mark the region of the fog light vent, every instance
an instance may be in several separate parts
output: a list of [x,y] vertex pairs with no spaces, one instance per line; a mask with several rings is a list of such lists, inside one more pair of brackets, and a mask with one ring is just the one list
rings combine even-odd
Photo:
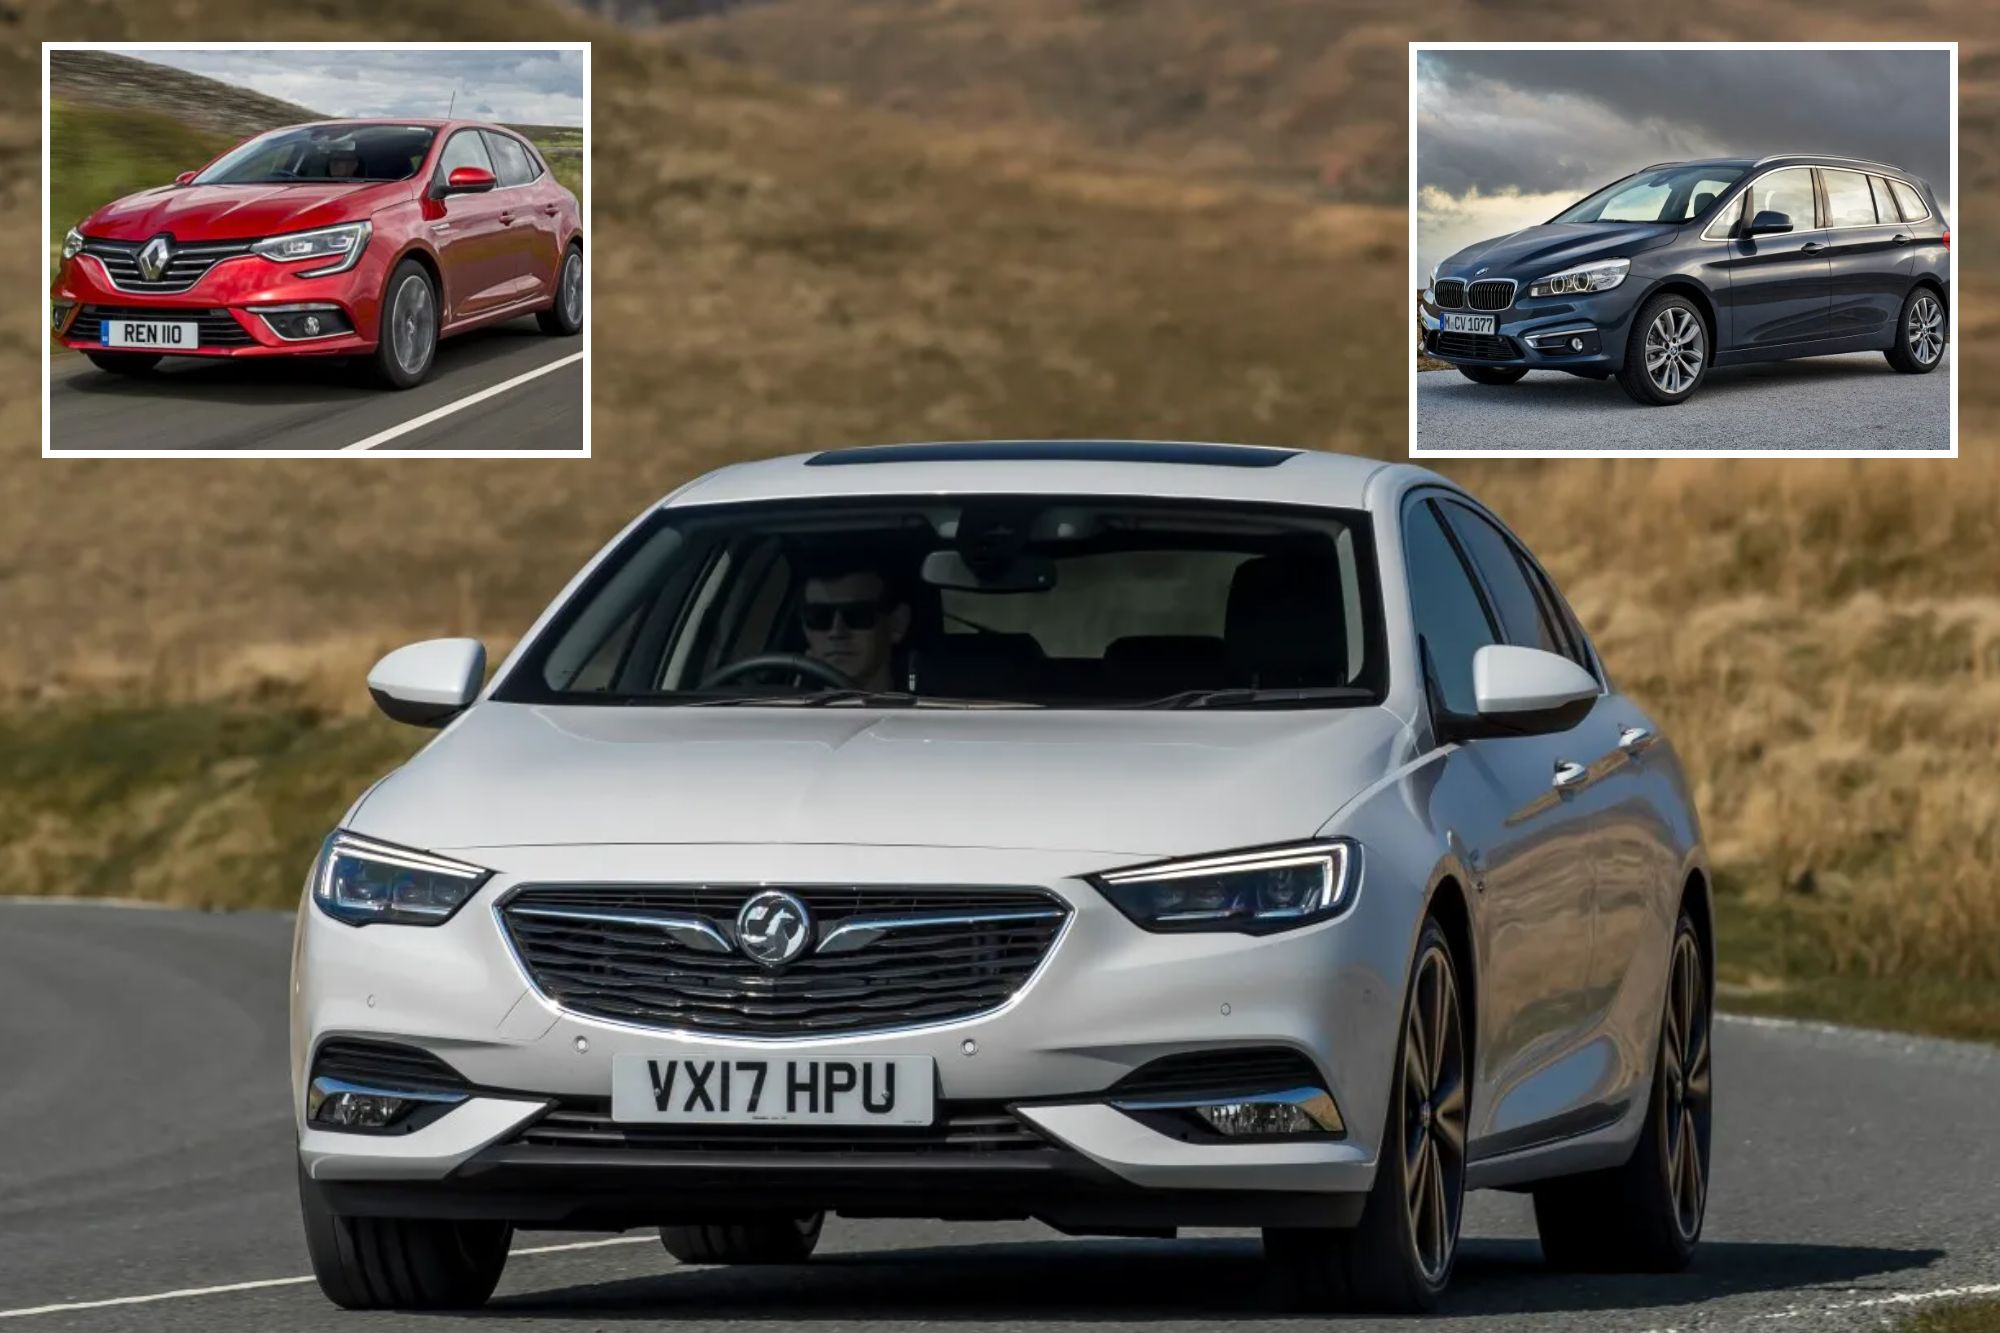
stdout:
[[271,306],[257,307],[256,312],[279,337],[289,340],[306,340],[336,336],[352,331],[350,323],[336,305],[308,305]]
[[310,1083],[307,1096],[308,1120],[315,1126],[331,1130],[367,1133],[406,1133],[427,1124],[465,1099],[465,1094],[368,1087],[321,1076]]
[[74,307],[74,302],[53,302],[51,309],[51,326],[53,330],[59,331],[63,328],[69,314]]
[[1342,1133],[1344,1126],[1330,1096],[1322,1089],[1310,1088],[1275,1094],[1266,1094],[1247,1100],[1196,1106],[1190,1109],[1218,1133],[1230,1137]]

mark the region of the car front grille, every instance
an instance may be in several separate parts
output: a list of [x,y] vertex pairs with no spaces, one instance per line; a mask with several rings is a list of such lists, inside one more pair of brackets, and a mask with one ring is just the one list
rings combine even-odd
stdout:
[[256,341],[225,308],[205,309],[178,307],[122,307],[85,305],[64,336],[84,342],[102,342],[101,321],[106,318],[144,319],[154,321],[196,323],[200,348],[252,346]]
[[1489,280],[1474,281],[1468,289],[1468,304],[1472,309],[1491,311],[1506,309],[1513,303],[1516,285],[1512,280]]
[[[816,922],[812,944],[792,962],[767,969],[735,948],[736,913],[762,885],[529,885],[508,896],[499,911],[514,949],[536,986],[551,1000],[571,1011],[648,1027],[725,1035],[781,1037],[886,1030],[972,1017],[1004,1005],[1032,975],[1061,931],[1069,908],[1041,889],[1004,887],[790,886]],[[662,917],[696,921],[715,942],[708,946],[656,923]],[[846,924],[863,943],[826,952],[831,931]]]
[[1433,334],[1432,350],[1440,354],[1492,360],[1518,359],[1520,355],[1516,342],[1508,337],[1439,331]]
[[940,1103],[936,1124],[922,1127],[869,1127],[758,1124],[740,1125],[681,1125],[617,1122],[611,1118],[608,1098],[567,1097],[515,1134],[512,1142],[521,1146],[581,1150],[642,1150],[709,1153],[808,1153],[838,1155],[901,1153],[988,1155],[1046,1148],[1049,1142],[997,1103]]
[[103,266],[113,286],[122,291],[151,294],[172,294],[188,290],[217,263],[251,253],[252,241],[175,243],[166,266],[157,279],[143,278],[139,262],[139,253],[149,241],[117,241],[86,237],[81,253],[92,256]]
[[1433,285],[1433,299],[1438,308],[1451,309],[1463,308],[1465,302],[1465,282],[1457,279],[1440,279]]

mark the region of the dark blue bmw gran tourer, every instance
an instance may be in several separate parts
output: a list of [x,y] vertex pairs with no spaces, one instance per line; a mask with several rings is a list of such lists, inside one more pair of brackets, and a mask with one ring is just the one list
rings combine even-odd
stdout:
[[1664,405],[1682,402],[1699,387],[1709,367],[1879,349],[1896,371],[1922,375],[1939,365],[1947,342],[1950,228],[1934,190],[1920,178],[1887,164],[1834,156],[1789,154],[1756,159],[1725,159],[1657,164],[1610,184],[1544,223],[1467,247],[1436,266],[1419,305],[1424,348],[1480,384],[1511,385],[1531,370],[1557,370],[1599,379],[1614,377],[1641,404]]

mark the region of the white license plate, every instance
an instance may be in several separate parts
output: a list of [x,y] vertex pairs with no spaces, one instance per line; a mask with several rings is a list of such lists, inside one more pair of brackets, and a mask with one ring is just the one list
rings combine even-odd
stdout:
[[138,347],[159,350],[184,350],[198,347],[198,325],[191,322],[164,322],[111,318],[104,318],[101,325],[101,340],[104,345],[115,347]]
[[618,1054],[612,1062],[612,1120],[693,1124],[784,1124],[928,1126],[935,1116],[934,1060],[930,1057],[769,1056],[738,1050],[698,1056],[656,1057]]
[[1443,330],[1447,332],[1490,335],[1496,333],[1496,316],[1445,312],[1441,314]]

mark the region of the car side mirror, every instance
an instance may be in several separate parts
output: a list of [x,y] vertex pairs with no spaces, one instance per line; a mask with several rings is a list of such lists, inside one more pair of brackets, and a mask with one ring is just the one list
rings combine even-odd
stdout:
[[419,641],[391,652],[376,663],[367,676],[369,693],[382,712],[393,720],[417,726],[441,727],[476,699],[484,679],[486,655],[482,642],[465,637]]
[[1478,650],[1472,662],[1477,734],[1501,736],[1546,734],[1568,730],[1583,720],[1602,691],[1596,678],[1570,659],[1544,650],[1510,645],[1488,645]]
[[192,183],[197,173],[193,171],[188,171],[178,174],[173,182],[177,185],[186,185]]
[[1794,229],[1793,219],[1788,214],[1774,210],[1759,210],[1754,216],[1747,232],[1748,236],[1789,233]]
[[493,173],[487,169],[474,166],[460,166],[452,169],[447,176],[441,195],[466,194],[488,192],[495,188],[497,181]]

